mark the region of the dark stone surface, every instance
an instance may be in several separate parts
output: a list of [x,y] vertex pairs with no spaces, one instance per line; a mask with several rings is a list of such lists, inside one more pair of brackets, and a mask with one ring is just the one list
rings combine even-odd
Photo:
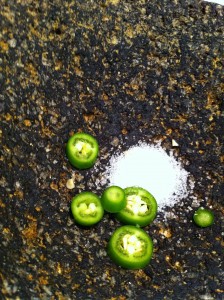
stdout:
[[[0,151],[0,231],[0,287],[1,299],[118,299],[224,299],[223,231],[223,170],[224,78],[223,74],[224,40],[224,11],[223,6],[195,1],[153,1],[140,0],[64,1],[0,0]],[[167,208],[171,215],[165,220],[161,213],[153,224],[144,229],[154,238],[155,249],[152,261],[144,270],[129,271],[118,268],[108,259],[105,248],[110,235],[120,224],[108,215],[95,227],[84,230],[74,224],[69,208],[72,195],[84,190],[91,190],[100,194],[107,183],[100,180],[112,154],[125,149],[141,140],[153,143],[160,140],[165,150],[170,151],[172,139],[178,140],[180,147],[175,150],[177,157],[195,181],[194,194],[196,203],[211,207],[215,214],[215,223],[211,228],[199,229],[191,222],[195,204],[186,199],[183,205]],[[88,132],[98,139],[101,150],[97,167],[86,171],[77,171],[70,166],[65,156],[64,148],[69,135],[79,130]],[[74,175],[75,187],[72,191],[66,188],[66,181]]]

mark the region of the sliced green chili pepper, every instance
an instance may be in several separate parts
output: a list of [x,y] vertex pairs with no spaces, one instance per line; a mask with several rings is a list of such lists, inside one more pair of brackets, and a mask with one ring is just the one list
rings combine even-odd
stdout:
[[157,203],[154,197],[146,190],[142,188],[138,187],[129,187],[125,189],[124,190],[126,197],[127,202],[126,207],[116,214],[116,218],[125,224],[136,225],[142,227],[146,226],[152,222],[156,216],[157,212]]
[[153,251],[153,244],[152,240],[145,231],[141,229],[131,225],[125,225],[127,226],[122,226],[115,230],[109,241],[108,246],[108,254],[113,261],[118,265],[124,268],[129,269],[139,269],[143,268],[150,262]]
[[99,149],[98,143],[94,137],[88,134],[84,133],[77,133],[72,136],[69,139],[66,146],[66,152],[69,162],[75,167],[79,169],[85,169],[89,168],[93,166],[96,160],[98,155]]
[[83,192],[73,197],[71,204],[71,210],[74,218],[77,223],[84,226],[89,226],[93,225],[97,223],[102,219],[104,212],[101,202],[98,196],[91,192]]
[[117,186],[111,186],[107,188],[106,188],[102,195],[101,200],[101,202],[104,208],[107,212],[116,213],[123,209],[126,205],[126,200],[125,193],[123,189]]
[[213,212],[209,210],[202,207],[201,207],[194,213],[193,218],[194,222],[200,227],[206,227],[211,226],[214,222],[214,216]]

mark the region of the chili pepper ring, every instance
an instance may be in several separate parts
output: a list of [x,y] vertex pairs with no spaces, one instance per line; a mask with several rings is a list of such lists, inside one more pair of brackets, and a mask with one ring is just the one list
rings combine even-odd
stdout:
[[72,136],[69,139],[66,146],[66,152],[69,162],[75,167],[79,169],[87,169],[93,166],[97,158],[99,150],[99,148],[97,140],[92,136],[86,133],[77,133]]

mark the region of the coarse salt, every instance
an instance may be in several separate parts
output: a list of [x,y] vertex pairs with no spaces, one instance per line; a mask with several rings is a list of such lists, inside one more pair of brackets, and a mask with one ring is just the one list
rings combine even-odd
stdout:
[[207,0],[203,0],[206,2],[216,3],[217,4],[224,5],[224,0],[213,0],[215,1]]
[[139,144],[130,148],[122,154],[112,156],[109,162],[109,167],[106,172],[110,185],[116,185],[124,188],[134,186],[138,186],[146,189],[156,198],[158,205],[158,210],[161,211],[167,206],[171,207],[172,206],[179,201],[187,197],[189,193],[188,188],[188,178],[189,174],[174,157],[171,152],[169,156],[160,145],[155,146],[144,143],[139,143]]

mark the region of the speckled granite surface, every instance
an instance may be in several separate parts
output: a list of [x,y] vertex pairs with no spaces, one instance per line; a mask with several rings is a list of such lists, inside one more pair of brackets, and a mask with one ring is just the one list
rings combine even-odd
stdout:
[[[117,299],[224,299],[223,234],[223,199],[224,189],[223,178],[224,78],[223,74],[224,42],[224,8],[218,5],[193,1],[150,1],[142,0],[62,1],[0,0],[0,140],[0,173],[0,299]],[[161,213],[152,225],[144,228],[154,238],[155,249],[153,258],[149,266],[140,271],[126,271],[115,266],[106,255],[105,248],[110,235],[120,224],[108,215],[94,228],[83,230],[74,224],[69,208],[72,195],[84,190],[91,190],[100,193],[106,185],[101,176],[110,158],[119,148],[125,150],[140,139],[150,142],[160,140],[164,148],[169,152],[173,138],[181,145],[176,151],[177,158],[190,173],[195,182],[194,194],[195,203],[185,199],[184,203],[167,209],[170,213],[166,221]],[[79,130],[86,131],[97,137],[101,150],[96,170],[77,171],[68,164],[64,149],[68,136]],[[212,207],[216,217],[215,225],[207,229],[198,229],[191,220],[194,209],[201,204]],[[66,189],[66,182],[72,175],[75,180],[75,188],[71,190]]]

